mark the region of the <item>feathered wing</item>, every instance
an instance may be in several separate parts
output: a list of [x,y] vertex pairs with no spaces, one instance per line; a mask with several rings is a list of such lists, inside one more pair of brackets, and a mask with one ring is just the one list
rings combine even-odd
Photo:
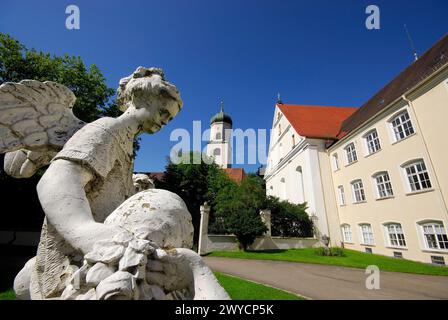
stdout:
[[76,98],[72,91],[63,85],[51,81],[43,82],[32,80],[24,80],[18,83],[5,83],[0,86],[0,153],[8,153],[5,157],[5,171],[9,174],[18,178],[31,176],[41,167],[49,163],[51,159],[64,145],[69,138],[78,130],[86,124],[73,115],[72,108],[76,100]]

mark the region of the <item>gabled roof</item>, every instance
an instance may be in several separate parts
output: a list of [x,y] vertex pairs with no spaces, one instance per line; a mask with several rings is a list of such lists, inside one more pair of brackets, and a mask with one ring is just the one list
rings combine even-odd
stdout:
[[326,139],[337,139],[337,135],[340,130],[342,122],[355,112],[358,109],[350,107],[315,106],[305,105],[277,104],[277,106],[291,124],[298,134],[304,137]]
[[225,168],[224,170],[227,174],[230,179],[237,183],[241,183],[243,179],[244,179],[246,175],[244,169],[242,168]]
[[408,67],[394,79],[376,94],[352,115],[343,122],[340,133],[337,137],[341,138],[374,116],[408,91],[440,69],[448,63],[448,34],[447,34],[416,61]]

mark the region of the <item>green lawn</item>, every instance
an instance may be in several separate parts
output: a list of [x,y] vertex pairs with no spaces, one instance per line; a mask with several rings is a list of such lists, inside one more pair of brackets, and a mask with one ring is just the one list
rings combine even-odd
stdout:
[[273,288],[249,281],[236,277],[223,274],[216,272],[215,274],[217,278],[220,283],[228,293],[233,300],[303,300],[305,299],[294,294]]
[[[220,283],[225,289],[233,300],[303,300],[303,298],[293,294],[280,290],[269,287],[249,281],[219,273],[215,273]],[[13,289],[5,292],[0,293],[0,300],[15,300],[15,295]]]
[[0,300],[15,300],[15,294],[13,290],[11,290],[13,289],[9,290],[5,292],[1,292],[0,295]]
[[287,250],[250,252],[236,251],[215,251],[208,256],[248,259],[269,260],[273,260],[319,264],[333,265],[358,268],[365,268],[370,265],[374,265],[378,266],[380,270],[386,271],[410,273],[420,274],[448,276],[448,267],[443,267],[435,266],[417,262],[401,259],[397,259],[389,257],[344,249],[346,256],[342,257],[332,256],[334,257],[322,256],[316,255],[313,248],[305,249],[293,249]]

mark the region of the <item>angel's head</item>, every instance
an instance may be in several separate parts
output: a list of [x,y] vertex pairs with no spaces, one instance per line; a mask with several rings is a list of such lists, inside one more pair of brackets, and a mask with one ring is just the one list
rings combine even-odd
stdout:
[[163,71],[158,68],[149,68],[139,67],[131,75],[120,80],[117,96],[118,105],[121,111],[126,111],[139,110],[143,109],[146,111],[138,114],[143,114],[143,130],[149,133],[153,133],[158,131],[165,125],[179,112],[182,107],[182,101],[176,87],[165,80]]

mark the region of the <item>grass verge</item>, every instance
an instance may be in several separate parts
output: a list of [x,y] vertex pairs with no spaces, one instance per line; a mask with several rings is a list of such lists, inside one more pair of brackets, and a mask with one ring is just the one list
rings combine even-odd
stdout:
[[15,300],[15,294],[13,290],[11,289],[5,292],[1,292],[0,295],[0,300]]
[[344,249],[345,256],[320,256],[315,253],[315,249],[311,248],[305,249],[296,249],[272,251],[251,251],[247,252],[239,251],[219,251],[213,252],[208,256],[246,259],[267,260],[296,262],[342,266],[347,267],[360,268],[364,269],[370,265],[374,265],[378,266],[380,270],[385,271],[410,273],[430,275],[448,276],[448,267],[436,266],[418,262],[402,259],[398,259],[374,254],[370,254],[352,250]]
[[270,287],[246,280],[236,277],[216,272],[215,274],[218,280],[222,286],[227,292],[233,300],[303,300],[305,299],[294,294]]

